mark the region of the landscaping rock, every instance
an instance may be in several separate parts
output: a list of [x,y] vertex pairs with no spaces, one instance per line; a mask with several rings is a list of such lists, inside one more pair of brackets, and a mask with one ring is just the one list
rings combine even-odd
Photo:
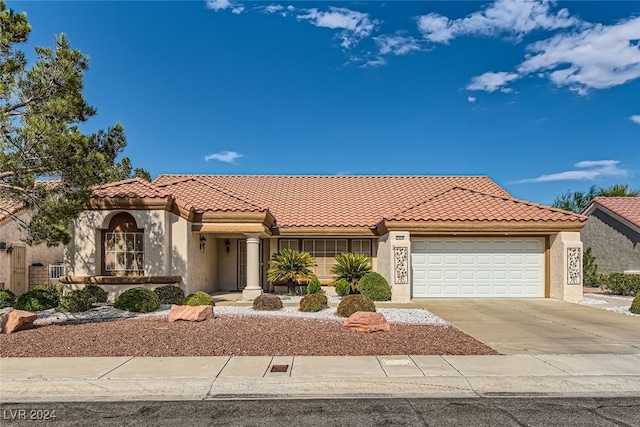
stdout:
[[37,314],[27,311],[15,309],[0,316],[0,333],[9,334],[22,330],[34,328],[33,322],[37,319]]
[[180,305],[172,305],[170,311],[168,319],[171,323],[178,320],[193,321],[198,322],[214,318],[213,306],[209,305],[190,306]]
[[390,325],[383,314],[371,312],[356,312],[349,317],[344,323],[344,326],[350,329],[361,332],[369,333],[379,331],[390,332]]

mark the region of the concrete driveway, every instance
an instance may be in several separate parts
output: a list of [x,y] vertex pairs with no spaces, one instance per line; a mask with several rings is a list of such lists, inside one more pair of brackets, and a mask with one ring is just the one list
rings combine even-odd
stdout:
[[441,317],[461,330],[503,354],[640,354],[640,318],[557,300],[543,299],[413,299],[414,303]]

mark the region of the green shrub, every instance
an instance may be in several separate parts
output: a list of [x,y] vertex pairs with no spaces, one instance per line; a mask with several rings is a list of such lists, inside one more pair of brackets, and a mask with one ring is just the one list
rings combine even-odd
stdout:
[[142,313],[151,312],[157,310],[160,305],[160,301],[157,295],[150,289],[139,287],[129,289],[119,295],[114,304],[115,308],[132,312],[138,312]]
[[13,306],[15,302],[15,294],[11,291],[7,289],[1,289],[0,292],[0,309],[6,308],[9,307],[13,307]]
[[72,312],[70,313],[79,312],[83,312],[92,308],[92,305],[95,301],[95,296],[91,292],[84,289],[79,290],[74,290],[63,296],[56,310],[60,312]]
[[94,284],[87,284],[81,289],[91,295],[94,299],[94,302],[103,303],[107,302],[108,292],[99,286]]
[[640,293],[638,293],[635,297],[631,305],[630,309],[631,313],[638,314],[640,314]]
[[58,284],[54,285],[39,285],[35,286],[32,290],[37,290],[45,292],[51,294],[53,298],[57,298],[58,300],[62,297],[63,293],[63,285],[61,284]]
[[338,307],[337,311],[337,315],[343,317],[349,317],[354,313],[360,311],[372,312],[376,312],[376,308],[374,302],[364,295],[348,295],[343,298]]
[[360,253],[340,253],[335,256],[335,263],[331,268],[330,272],[335,275],[337,280],[344,279],[348,281],[352,288],[352,293],[355,293],[357,283],[363,276],[371,271],[371,259],[365,255]]
[[391,300],[391,289],[386,279],[378,273],[374,272],[369,272],[358,282],[357,290],[362,294],[374,301],[387,301]]
[[602,288],[614,294],[636,296],[640,291],[640,275],[636,275],[617,273],[613,273],[607,276],[600,275],[600,279]]
[[310,294],[303,297],[300,302],[300,306],[299,310],[303,312],[317,312],[326,308],[328,308],[328,300],[326,296],[318,293]]
[[58,294],[54,287],[50,286],[39,286],[23,294],[19,297],[14,305],[15,309],[30,311],[38,311],[45,310],[57,307],[60,301]]
[[314,294],[321,293],[322,291],[322,287],[320,282],[317,277],[314,276],[308,284],[307,286],[306,293],[309,294]]
[[347,280],[345,279],[339,279],[335,284],[335,290],[337,295],[343,297],[350,294],[352,290],[351,286]]
[[212,296],[202,291],[198,291],[194,293],[187,296],[184,300],[183,304],[186,305],[191,306],[208,305],[215,306],[214,300]]
[[598,266],[595,262],[595,258],[591,252],[591,248],[587,248],[584,252],[583,257],[583,285],[589,287],[599,287],[598,276]]
[[[167,285],[159,287],[154,290],[159,299],[161,304],[172,304],[181,305],[185,299],[185,295],[183,290],[179,287],[174,285]],[[207,303],[202,305],[208,305]]]
[[278,296],[271,294],[262,294],[253,300],[253,310],[273,311],[280,310],[283,306],[282,302]]

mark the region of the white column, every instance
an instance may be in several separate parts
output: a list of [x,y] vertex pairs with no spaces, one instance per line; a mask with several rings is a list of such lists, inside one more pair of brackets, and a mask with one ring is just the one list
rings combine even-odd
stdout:
[[263,293],[262,289],[260,286],[260,261],[259,244],[260,240],[258,234],[245,234],[246,238],[247,256],[247,261],[246,266],[247,270],[246,275],[247,281],[247,285],[243,291],[243,300],[252,300]]

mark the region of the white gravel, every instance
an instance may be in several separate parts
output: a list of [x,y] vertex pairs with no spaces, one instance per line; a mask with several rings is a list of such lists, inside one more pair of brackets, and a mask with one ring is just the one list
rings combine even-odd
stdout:
[[584,299],[578,302],[578,304],[583,305],[596,305],[607,304],[607,300],[588,298],[584,298]]
[[640,317],[640,315],[638,314],[631,313],[630,308],[631,307],[617,306],[612,306],[610,307],[603,307],[601,308],[608,311],[612,311],[614,312],[623,314],[636,317]]

